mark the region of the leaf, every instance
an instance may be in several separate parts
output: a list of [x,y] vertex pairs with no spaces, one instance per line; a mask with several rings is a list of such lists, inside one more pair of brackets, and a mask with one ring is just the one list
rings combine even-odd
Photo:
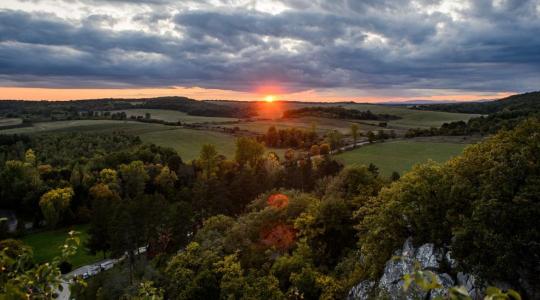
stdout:
[[494,287],[491,286],[486,289],[486,295],[491,296],[499,294],[501,294],[501,290],[495,287]]
[[521,300],[521,298],[520,294],[516,291],[512,289],[508,289],[507,294],[511,297],[517,300]]

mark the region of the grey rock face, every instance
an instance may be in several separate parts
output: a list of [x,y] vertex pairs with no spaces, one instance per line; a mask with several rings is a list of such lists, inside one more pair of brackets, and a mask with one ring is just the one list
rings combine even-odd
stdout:
[[436,274],[438,283],[443,287],[436,289],[435,289],[430,292],[430,299],[433,299],[437,297],[441,297],[445,298],[448,296],[449,290],[449,289],[455,285],[454,281],[450,275],[445,273],[441,274]]
[[[381,294],[389,297],[392,299],[413,299],[424,298],[427,293],[417,288],[411,287],[408,293],[404,293],[403,288],[404,281],[403,280],[404,275],[413,273],[416,259],[416,252],[412,244],[412,239],[407,239],[404,244],[402,249],[400,252],[396,251],[398,257],[388,261],[385,266],[385,269],[383,274],[379,281],[378,287],[381,291]],[[427,253],[418,253],[423,258],[426,263],[430,260],[432,252],[429,251],[429,246],[428,248],[421,250]]]
[[481,299],[481,291],[479,287],[478,286],[477,281],[474,275],[473,275],[460,272],[457,275],[457,282],[459,286],[461,286],[465,287],[465,288],[469,294],[473,299]]
[[[347,299],[369,299],[370,295],[376,294],[375,298],[394,299],[433,299],[440,296],[444,298],[448,295],[450,288],[457,285],[465,287],[469,294],[474,299],[480,299],[483,289],[480,285],[478,280],[473,275],[462,273],[458,273],[456,278],[452,278],[449,274],[443,273],[440,269],[443,263],[453,269],[457,266],[457,262],[452,258],[451,251],[445,252],[444,250],[436,248],[432,243],[425,244],[415,249],[410,237],[404,243],[401,249],[397,249],[394,253],[394,258],[386,262],[383,275],[378,281],[363,281],[351,289]],[[403,277],[414,272],[416,263],[423,270],[428,270],[434,273],[441,288],[429,291],[429,294],[419,288],[413,283],[405,294],[403,290],[404,281]]]
[[364,281],[363,281],[351,289],[348,295],[347,299],[350,300],[364,300],[369,299],[369,295],[373,288],[375,284],[375,282],[368,280]]
[[445,260],[448,265],[449,266],[453,269],[457,268],[458,265],[456,260],[452,257],[452,252],[450,249],[445,255]]
[[442,252],[436,249],[435,248],[434,244],[429,243],[421,246],[417,249],[415,253],[415,257],[416,261],[420,263],[422,269],[433,270],[439,268],[440,262],[442,258]]

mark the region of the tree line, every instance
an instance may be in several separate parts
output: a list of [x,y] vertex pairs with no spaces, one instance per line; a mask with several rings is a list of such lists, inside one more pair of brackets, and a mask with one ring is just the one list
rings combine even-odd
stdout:
[[233,106],[207,101],[200,101],[184,97],[159,97],[157,98],[127,99],[105,99],[83,100],[61,101],[35,101],[7,100],[0,102],[0,116],[15,118],[20,118],[32,122],[42,121],[78,119],[84,117],[97,117],[96,112],[101,116],[101,112],[109,112],[117,110],[134,109],[164,109],[184,112],[190,115],[206,116],[213,117],[229,117],[244,118],[256,115],[256,111],[254,107],[241,105]]
[[349,109],[339,106],[315,106],[313,107],[307,107],[296,109],[287,110],[283,112],[283,118],[294,118],[311,116],[328,118],[347,119],[370,120],[379,120],[383,121],[394,120],[399,119],[399,117],[394,115],[388,114],[374,114],[369,110],[365,111],[361,111],[356,109]]

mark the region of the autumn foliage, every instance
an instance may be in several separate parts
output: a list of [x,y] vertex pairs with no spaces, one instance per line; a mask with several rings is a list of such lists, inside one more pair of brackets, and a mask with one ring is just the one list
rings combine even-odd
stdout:
[[289,202],[289,199],[287,195],[283,194],[272,194],[274,195],[270,195],[267,201],[269,206],[271,206],[277,208],[282,208],[287,206]]
[[279,224],[269,228],[261,231],[261,241],[263,245],[270,247],[275,247],[276,249],[285,250],[290,248],[294,244],[296,236],[296,230],[291,226],[283,224]]

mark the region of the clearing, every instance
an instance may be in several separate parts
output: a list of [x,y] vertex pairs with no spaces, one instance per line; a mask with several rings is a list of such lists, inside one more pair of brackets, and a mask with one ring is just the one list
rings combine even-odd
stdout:
[[363,146],[357,149],[339,154],[334,157],[347,166],[358,165],[362,164],[367,165],[371,163],[377,166],[382,174],[388,176],[394,171],[402,174],[411,169],[413,165],[426,162],[430,159],[439,162],[443,162],[454,156],[459,155],[468,144],[463,143],[439,141],[413,140],[397,140]]
[[72,264],[74,269],[80,266],[88,264],[102,259],[102,255],[92,255],[87,253],[84,247],[85,242],[88,238],[88,225],[77,225],[70,229],[66,228],[61,229],[44,231],[31,234],[22,237],[21,240],[33,248],[34,260],[39,263],[50,261],[55,257],[61,254],[60,248],[68,236],[69,230],[74,230],[80,233],[81,244],[78,249],[76,254],[70,258],[70,263]]

